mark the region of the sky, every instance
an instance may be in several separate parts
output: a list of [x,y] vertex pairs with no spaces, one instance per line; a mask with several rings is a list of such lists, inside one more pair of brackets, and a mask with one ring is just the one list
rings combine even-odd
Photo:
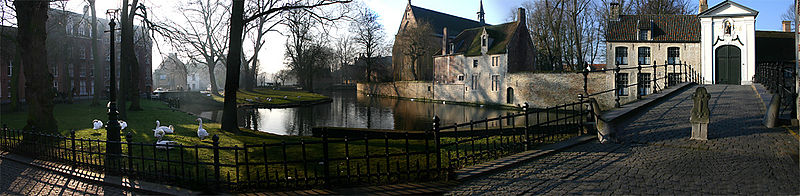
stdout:
[[[754,9],[760,12],[756,19],[756,29],[761,30],[780,30],[781,21],[780,17],[791,4],[792,0],[734,0],[736,2]],[[363,0],[368,7],[377,12],[384,27],[387,41],[391,41],[398,30],[408,0]],[[480,4],[480,0],[411,0],[412,5],[445,13],[469,19],[477,20],[477,14]],[[284,68],[284,51],[285,37],[277,33],[269,33],[267,37],[266,48],[259,53],[261,72],[274,73]],[[490,24],[500,24],[508,21],[513,10],[520,6],[525,0],[487,0],[483,2],[486,22]],[[175,0],[139,0],[150,6],[151,14],[159,14],[169,19],[172,15],[179,16],[175,13],[174,4]],[[105,10],[119,7],[121,0],[97,0],[97,6],[98,16],[106,17]],[[81,14],[84,4],[83,0],[69,0],[67,4],[68,9]],[[153,57],[153,70],[157,69],[164,56],[154,46]],[[709,8],[725,0],[708,0]],[[166,47],[160,51],[166,54],[170,52]],[[699,1],[693,1],[693,6],[697,7]]]

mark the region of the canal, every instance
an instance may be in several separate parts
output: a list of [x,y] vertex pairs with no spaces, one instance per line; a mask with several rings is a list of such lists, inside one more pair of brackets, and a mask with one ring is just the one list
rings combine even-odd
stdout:
[[[432,117],[438,114],[443,125],[449,125],[466,122],[516,113],[517,111],[494,108],[424,102],[381,97],[369,96],[357,93],[353,90],[343,90],[339,91],[329,91],[320,93],[332,98],[333,102],[302,107],[270,109],[265,108],[253,109],[243,108],[238,110],[239,126],[280,135],[311,135],[311,128],[321,126],[378,129],[413,130],[426,130],[432,128]],[[220,121],[222,116],[222,108],[203,108],[182,106],[181,109],[215,121]]]

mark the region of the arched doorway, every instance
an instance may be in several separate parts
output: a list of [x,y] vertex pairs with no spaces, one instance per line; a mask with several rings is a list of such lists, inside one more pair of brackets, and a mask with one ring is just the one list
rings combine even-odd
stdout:
[[513,88],[509,87],[507,89],[507,104],[513,104],[514,98],[514,92]]
[[715,77],[716,79],[715,84],[740,84],[741,78],[741,51],[738,47],[730,45],[725,45],[717,48],[716,53],[716,73]]

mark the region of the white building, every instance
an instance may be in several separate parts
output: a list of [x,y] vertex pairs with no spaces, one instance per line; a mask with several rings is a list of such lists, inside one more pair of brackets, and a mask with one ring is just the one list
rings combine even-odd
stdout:
[[752,83],[752,79],[755,73],[756,60],[755,41],[755,19],[759,12],[752,9],[729,0],[727,0],[709,9],[704,11],[698,15],[701,21],[701,28],[702,74],[706,83],[717,84],[739,84],[746,85]]

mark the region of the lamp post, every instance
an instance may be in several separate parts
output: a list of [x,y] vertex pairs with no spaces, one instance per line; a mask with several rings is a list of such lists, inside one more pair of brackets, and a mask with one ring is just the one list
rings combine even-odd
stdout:
[[110,20],[109,24],[110,40],[110,50],[109,54],[110,56],[109,79],[110,87],[109,91],[108,116],[108,120],[106,129],[107,133],[106,156],[106,167],[112,167],[116,165],[117,159],[121,154],[120,133],[120,126],[118,122],[118,114],[116,102],[116,76],[115,64],[116,60],[115,55],[115,32],[114,34],[116,24],[114,21],[119,10],[117,9],[109,9],[106,14],[109,15]]

